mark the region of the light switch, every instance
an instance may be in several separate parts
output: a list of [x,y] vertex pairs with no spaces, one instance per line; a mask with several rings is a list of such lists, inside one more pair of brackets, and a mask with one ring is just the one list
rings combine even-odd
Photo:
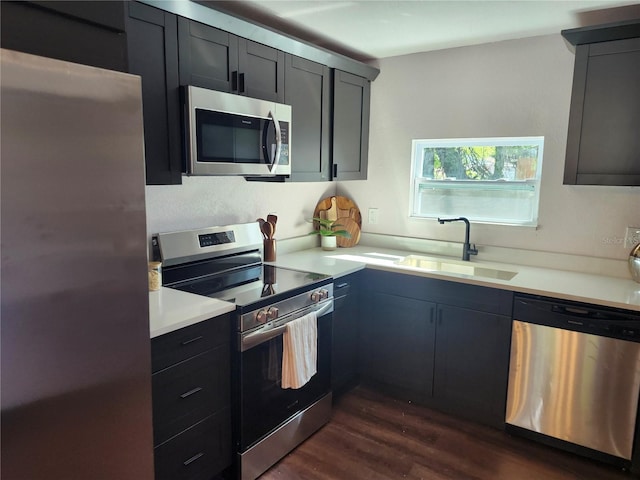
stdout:
[[640,242],[640,227],[626,227],[625,243],[624,244],[625,248],[630,248],[634,246]]
[[378,222],[378,209],[376,208],[369,208],[368,213],[368,223],[371,224],[377,224]]

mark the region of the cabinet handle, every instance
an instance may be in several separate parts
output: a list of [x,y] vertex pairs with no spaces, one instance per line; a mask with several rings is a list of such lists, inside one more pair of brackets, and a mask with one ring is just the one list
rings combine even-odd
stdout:
[[347,282],[343,283],[342,283],[335,285],[335,288],[339,288],[348,287],[349,285],[349,283],[345,283]]
[[187,466],[205,455],[201,452],[197,454],[185,461],[183,463],[184,466]]
[[202,391],[202,389],[201,387],[197,387],[193,389],[180,395],[181,398],[184,399],[192,395],[201,391]]
[[333,174],[332,178],[337,178],[338,174],[338,166],[335,162],[333,165]]
[[232,73],[232,77],[231,82],[232,80],[232,85],[231,90],[233,91],[237,91],[238,89],[238,73],[237,71],[233,71]]
[[197,336],[199,337],[192,338],[192,339],[181,342],[181,345],[184,346],[200,340],[204,338],[203,336]]
[[245,74],[243,73],[242,72],[239,76],[239,85],[238,89],[240,93],[244,93],[245,91]]

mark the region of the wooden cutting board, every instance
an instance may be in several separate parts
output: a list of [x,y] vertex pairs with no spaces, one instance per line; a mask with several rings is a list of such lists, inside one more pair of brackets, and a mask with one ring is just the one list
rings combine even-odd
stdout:
[[335,223],[342,225],[340,227],[336,227],[336,230],[345,230],[349,232],[351,236],[350,238],[340,236],[336,236],[336,242],[339,247],[352,247],[358,244],[360,237],[360,228],[357,223],[353,218],[349,217],[339,217]]
[[348,217],[354,219],[360,229],[363,221],[362,220],[360,211],[355,203],[349,198],[342,196],[332,196],[322,199],[316,206],[313,216],[317,218],[326,218],[334,220],[341,217]]

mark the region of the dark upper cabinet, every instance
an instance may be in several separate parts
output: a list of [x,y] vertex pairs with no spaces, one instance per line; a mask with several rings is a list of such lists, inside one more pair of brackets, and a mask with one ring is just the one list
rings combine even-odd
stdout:
[[283,103],[285,96],[285,82],[284,78],[285,58],[284,52],[243,38],[238,38],[238,93],[254,98]]
[[293,160],[290,181],[326,181],[331,179],[330,170],[330,110],[331,106],[330,97],[330,69],[326,66],[292,55],[286,54],[285,59],[285,96],[284,103],[292,106],[292,137],[291,156]]
[[119,1],[93,2],[75,2],[71,1],[49,2],[13,2],[1,1],[0,6],[1,28],[1,47],[47,57],[119,71],[127,71],[127,50],[125,30],[125,2]]
[[128,41],[129,71],[142,77],[142,86],[145,144],[146,184],[180,184],[182,164],[181,147],[180,108],[178,70],[177,29],[177,16],[150,6],[130,1],[128,8],[127,37]]
[[197,86],[210,89],[229,92],[282,103],[284,99],[284,53],[278,50],[234,35],[224,31],[195,21],[180,17],[178,23],[180,70],[180,84]]
[[[601,185],[627,185],[640,186],[640,97],[640,26],[637,21],[614,24],[600,28],[592,27],[563,31],[563,36],[576,45],[573,87],[571,101],[564,180],[564,184]],[[625,38],[634,34],[636,38]]]
[[180,85],[192,85],[215,90],[230,92],[234,91],[232,83],[233,71],[237,77],[238,63],[238,37],[227,32],[181,17],[178,19],[179,69]]
[[332,149],[333,177],[337,180],[361,180],[367,178],[370,105],[370,80],[339,70],[334,70],[333,111],[333,142]]

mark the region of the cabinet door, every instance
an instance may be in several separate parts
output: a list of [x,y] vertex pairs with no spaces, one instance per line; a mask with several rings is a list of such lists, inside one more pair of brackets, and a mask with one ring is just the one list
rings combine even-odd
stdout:
[[329,149],[330,133],[330,71],[328,67],[293,55],[285,55],[285,103],[292,106],[292,142],[291,147],[292,171],[290,179],[294,181],[330,181],[330,153]]
[[351,385],[357,377],[358,345],[359,295],[358,282],[355,275],[350,275],[336,280],[334,286],[335,302],[333,316],[332,357],[332,389],[335,397]]
[[370,102],[370,80],[335,69],[334,76],[333,109],[333,175],[338,180],[358,180],[367,178]]
[[125,14],[124,2],[13,2],[1,1],[0,6],[1,27],[0,31],[2,47],[37,55],[119,71],[127,71],[127,53],[126,36],[123,31]]
[[615,185],[640,185],[640,162],[637,155],[640,150],[640,86],[640,38],[621,40],[576,46],[576,54],[566,156],[564,184]]
[[129,6],[129,17],[127,27],[127,33],[130,73],[141,75],[144,119],[146,177],[146,184],[180,184],[182,166],[180,128],[180,104],[178,86],[177,17],[174,15],[143,4],[131,2]]
[[243,38],[238,38],[238,79],[237,90],[240,94],[269,101],[283,103],[285,98],[284,87],[285,83],[284,76],[284,69],[285,57],[284,52]]
[[445,305],[438,305],[435,353],[434,398],[438,406],[455,414],[497,427],[503,426],[504,420],[508,373],[511,321],[510,317]]
[[368,314],[361,330],[362,345],[361,358],[362,374],[371,380],[415,393],[420,397],[431,397],[432,391],[434,343],[435,339],[434,304],[420,300],[390,295],[376,291],[368,295]]
[[191,85],[221,91],[230,92],[237,88],[233,83],[234,71],[237,82],[238,60],[238,37],[222,30],[180,17],[178,21],[178,39],[180,63],[179,68],[180,85]]

